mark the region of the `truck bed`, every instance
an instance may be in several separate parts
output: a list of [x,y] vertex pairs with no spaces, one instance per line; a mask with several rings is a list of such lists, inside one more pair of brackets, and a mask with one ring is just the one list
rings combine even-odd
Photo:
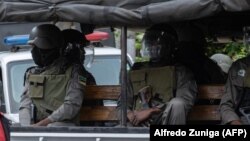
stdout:
[[149,128],[135,127],[11,127],[11,141],[84,141],[136,141],[149,141]]

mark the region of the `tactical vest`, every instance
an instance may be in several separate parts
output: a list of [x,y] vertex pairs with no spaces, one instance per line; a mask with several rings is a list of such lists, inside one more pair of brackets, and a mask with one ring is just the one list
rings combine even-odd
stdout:
[[134,97],[135,97],[135,104],[134,109],[139,109],[143,108],[141,102],[142,104],[142,99],[139,98],[138,92],[143,88],[146,86],[150,86],[151,90],[152,99],[157,99],[157,100],[162,102],[163,103],[168,102],[173,96],[173,92],[176,86],[175,73],[174,75],[175,70],[173,66],[166,66],[164,67],[148,68],[137,70],[132,70],[129,72],[129,76],[132,84]]
[[37,109],[36,115],[38,121],[47,117],[54,111],[60,107],[63,104],[66,93],[66,90],[68,86],[69,79],[71,78],[72,68],[73,67],[69,67],[64,74],[59,74],[60,70],[58,66],[54,66],[39,74],[32,74],[30,73],[27,79],[28,79],[29,85],[29,95]]

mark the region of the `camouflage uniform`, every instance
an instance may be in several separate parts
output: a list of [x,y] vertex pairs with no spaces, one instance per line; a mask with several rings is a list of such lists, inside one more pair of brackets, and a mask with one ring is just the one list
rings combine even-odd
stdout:
[[[54,122],[47,126],[54,125],[78,125],[79,123],[79,118],[78,118],[83,99],[84,93],[84,86],[86,83],[86,73],[84,73],[79,65],[74,64],[74,65],[66,69],[72,68],[68,82],[66,87],[66,91],[64,95],[64,100],[62,100],[62,104],[56,109],[50,113],[49,112],[48,118],[52,121],[52,122]],[[32,110],[31,106],[33,102],[31,98],[30,97],[30,85],[28,81],[26,79],[25,83],[25,87],[22,95],[21,96],[21,105],[19,111],[19,116],[21,125],[30,125],[31,123],[31,116]],[[31,68],[27,73],[26,78],[30,75],[31,74],[37,74],[37,68]],[[58,64],[60,64],[61,60],[57,59],[54,63],[47,67],[46,68],[46,69],[50,67],[58,67]],[[81,79],[79,78],[85,78],[85,80]],[[37,120],[43,120],[38,118]],[[36,110],[39,111],[39,109]],[[49,95],[51,94],[46,94]],[[42,117],[45,118],[47,117]]]
[[[175,67],[174,78],[176,81],[176,85],[172,92],[172,97],[171,99],[167,101],[162,101],[165,105],[164,109],[162,109],[162,112],[157,116],[151,118],[151,124],[171,125],[176,124],[186,124],[186,118],[188,113],[191,109],[194,104],[197,93],[197,86],[193,75],[190,70],[179,64],[174,66]],[[128,90],[128,105],[127,103],[128,108],[128,112],[132,110],[134,110],[135,105],[134,94],[133,89],[131,83],[130,84]],[[118,116],[120,119],[120,106],[121,108],[120,102],[118,102]],[[169,78],[164,78],[167,79]]]
[[248,124],[246,119],[239,111],[239,109],[243,107],[250,106],[249,85],[249,81],[250,81],[249,77],[250,71],[249,72],[250,62],[250,56],[248,56],[233,63],[229,71],[227,82],[225,86],[225,92],[221,100],[220,107],[220,113],[222,118],[222,122],[223,124],[227,124],[235,120],[241,120],[244,124]]

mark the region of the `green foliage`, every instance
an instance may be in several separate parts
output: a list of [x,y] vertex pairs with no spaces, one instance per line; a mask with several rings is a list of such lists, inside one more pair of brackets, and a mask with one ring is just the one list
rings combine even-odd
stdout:
[[[211,40],[209,40],[205,50],[207,56],[209,57],[216,53],[220,53],[225,54],[231,57],[234,61],[236,60],[244,57],[247,56],[248,52],[250,52],[246,46],[241,42],[231,42],[223,44],[221,43],[215,43]],[[142,58],[140,54],[140,50],[142,47],[142,40],[144,33],[138,32],[134,34],[136,35],[135,39],[136,59],[135,61],[138,62],[146,61],[149,59],[147,58]],[[116,40],[118,40],[120,34],[120,30],[116,30],[115,35]]]
[[149,58],[140,57],[136,56],[135,61],[136,62],[142,62],[149,61]]
[[135,41],[136,43],[135,44],[136,50],[140,50],[142,46],[142,39],[144,34],[142,33],[137,33],[135,34],[136,36]]
[[235,42],[231,42],[229,43],[223,44],[219,44],[209,43],[207,48],[206,49],[206,54],[207,56],[211,56],[216,53],[219,53],[226,54],[231,57],[234,61],[236,60],[244,57],[247,56],[248,53],[247,48],[243,43]]
[[147,58],[145,58],[141,57],[140,52],[140,51],[142,47],[142,40],[144,33],[143,33],[138,32],[134,34],[136,35],[135,42],[136,56],[135,62],[142,62],[150,60]]

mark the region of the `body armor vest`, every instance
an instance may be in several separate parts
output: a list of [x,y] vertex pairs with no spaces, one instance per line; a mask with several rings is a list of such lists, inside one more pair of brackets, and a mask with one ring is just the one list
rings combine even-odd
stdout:
[[30,97],[32,100],[37,109],[36,115],[38,121],[45,118],[51,114],[51,113],[57,109],[63,104],[66,93],[66,88],[67,90],[69,80],[71,77],[72,67],[70,67],[66,70],[64,74],[59,73],[61,68],[57,66],[53,66],[39,74],[29,74],[28,78],[29,86],[29,91]]
[[[139,109],[149,107],[147,106],[143,106],[145,102],[149,102],[153,100],[153,99],[159,102],[160,103],[164,103],[169,101],[173,96],[173,91],[175,88],[176,83],[175,80],[174,67],[172,66],[166,66],[164,67],[148,68],[137,70],[132,70],[129,72],[129,76],[132,84],[134,97],[135,97],[135,101],[136,105],[135,104],[134,109]],[[150,88],[149,91],[143,91],[144,88]],[[148,103],[150,108],[151,105],[152,107],[152,105]],[[140,94],[143,93],[145,94]]]

